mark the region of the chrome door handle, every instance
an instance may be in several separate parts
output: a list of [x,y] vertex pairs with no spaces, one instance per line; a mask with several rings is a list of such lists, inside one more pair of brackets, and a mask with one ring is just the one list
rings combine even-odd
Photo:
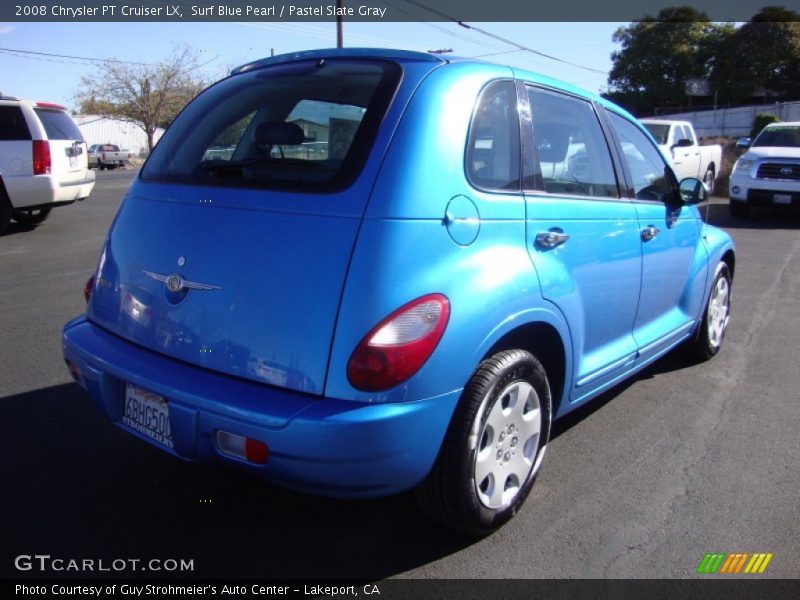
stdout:
[[570,235],[557,229],[553,229],[548,231],[537,233],[535,240],[537,245],[543,248],[548,248],[546,249],[554,248],[566,242],[570,237]]
[[646,242],[651,240],[657,236],[661,230],[654,226],[648,226],[642,230],[641,235],[642,240]]

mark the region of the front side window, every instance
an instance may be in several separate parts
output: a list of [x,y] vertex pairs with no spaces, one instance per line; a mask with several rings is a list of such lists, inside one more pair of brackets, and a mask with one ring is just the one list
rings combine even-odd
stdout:
[[400,66],[389,62],[325,59],[277,65],[235,75],[209,88],[189,105],[163,136],[142,171],[142,179],[226,186],[324,190],[342,189],[356,177],[365,161],[399,80]]
[[624,159],[631,177],[636,198],[640,200],[648,200],[665,202],[674,197],[677,192],[677,183],[671,169],[666,163],[658,150],[642,131],[629,121],[613,112],[609,112],[611,125],[619,139]]
[[527,91],[531,107],[534,145],[538,169],[532,170],[541,172],[544,191],[549,193],[588,196],[604,198],[619,198],[619,192],[609,148],[591,102],[563,94],[535,87],[528,87]]
[[511,191],[520,189],[519,123],[516,100],[516,89],[511,81],[500,81],[492,84],[484,90],[479,99],[471,123],[466,155],[467,173],[470,182],[482,189]]

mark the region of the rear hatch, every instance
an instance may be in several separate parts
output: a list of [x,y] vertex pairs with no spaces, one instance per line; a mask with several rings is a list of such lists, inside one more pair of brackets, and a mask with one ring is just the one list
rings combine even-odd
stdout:
[[51,171],[60,184],[69,184],[86,179],[88,170],[88,159],[87,148],[83,136],[75,123],[62,107],[45,103],[37,103],[33,108],[45,130],[50,145],[51,163]]
[[314,60],[266,67],[235,75],[211,87],[188,106],[160,141],[125,200],[109,236],[101,261],[89,310],[90,320],[144,347],[210,369],[313,394],[322,394],[339,303],[358,229],[381,158],[405,101],[400,66],[389,61],[344,59]]

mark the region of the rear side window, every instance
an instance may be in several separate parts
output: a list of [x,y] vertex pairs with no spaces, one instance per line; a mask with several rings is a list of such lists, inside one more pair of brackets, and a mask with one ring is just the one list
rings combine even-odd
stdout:
[[154,150],[142,172],[142,179],[238,187],[260,187],[328,191],[345,187],[357,176],[366,159],[399,80],[401,67],[389,62],[325,59],[272,66],[233,76],[209,88],[190,104],[170,127]]
[[621,147],[632,181],[636,198],[640,200],[665,201],[673,197],[677,192],[677,183],[671,169],[666,164],[656,146],[631,122],[615,113],[609,112],[611,125],[617,134]]
[[0,140],[7,141],[12,141],[31,140],[31,136],[28,127],[21,109],[17,106],[0,106]]
[[500,81],[492,84],[483,91],[477,103],[470,129],[466,158],[468,179],[478,188],[494,190],[520,190],[520,178],[519,121],[517,110],[515,85],[509,81]]
[[535,87],[527,87],[531,107],[534,139],[538,169],[542,176],[544,191],[549,193],[614,198],[620,197],[609,148],[596,114],[590,102],[571,96]]
[[44,127],[49,140],[59,140],[82,141],[84,140],[83,136],[78,127],[67,113],[59,110],[54,110],[35,108],[36,113]]

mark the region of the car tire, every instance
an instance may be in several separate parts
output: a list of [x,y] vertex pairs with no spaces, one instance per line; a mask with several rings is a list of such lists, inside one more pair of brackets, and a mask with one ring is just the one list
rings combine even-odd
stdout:
[[12,217],[13,209],[9,201],[2,182],[0,182],[0,233],[4,232],[8,226]]
[[731,215],[736,218],[745,218],[749,215],[750,211],[750,205],[744,202],[740,202],[730,201],[729,206],[729,210]]
[[703,178],[703,182],[706,186],[708,193],[709,197],[713,195],[715,179],[715,173],[713,168],[709,167],[706,172]]
[[471,536],[485,536],[502,526],[520,509],[534,482],[545,453],[550,429],[552,400],[550,387],[543,365],[530,353],[519,348],[500,352],[482,362],[472,376],[464,390],[431,473],[416,491],[417,502],[424,513],[446,527]]
[[30,226],[39,224],[46,220],[51,211],[51,208],[40,208],[31,210],[17,209],[13,210],[12,217],[19,225]]
[[688,346],[690,356],[699,362],[708,360],[717,354],[721,348],[730,318],[732,280],[729,269],[725,263],[721,263],[718,268],[711,287],[701,323],[698,330]]

